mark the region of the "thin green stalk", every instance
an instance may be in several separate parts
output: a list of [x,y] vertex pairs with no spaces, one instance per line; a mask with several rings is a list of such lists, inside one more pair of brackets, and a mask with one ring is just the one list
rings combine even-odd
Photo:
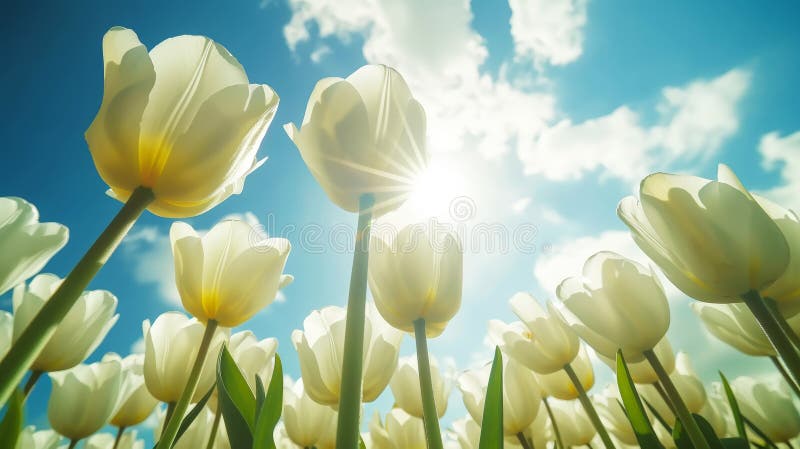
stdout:
[[646,350],[643,354],[653,368],[660,380],[661,384],[675,409],[676,416],[683,425],[690,440],[695,449],[710,449],[709,445],[692,415],[681,398],[677,390],[663,366],[655,354],[652,350]]
[[221,420],[222,416],[220,407],[218,404],[214,419],[211,429],[207,445],[206,444],[206,449],[213,449],[216,437]]
[[186,385],[179,399],[176,404],[171,417],[168,421],[155,449],[167,449],[171,448],[174,442],[182,420],[186,412],[191,400],[195,393],[202,369],[209,350],[212,339],[217,328],[218,324],[215,320],[209,320],[206,325],[200,346]]
[[112,449],[117,449],[124,433],[126,428],[125,426],[121,426],[120,428],[119,426],[117,433]]
[[590,420],[600,436],[603,443],[606,449],[616,449],[607,431],[602,423],[598,414],[577,375],[569,363],[563,368],[578,392],[580,401]]
[[763,299],[773,319],[777,322],[781,329],[786,335],[794,346],[796,350],[800,351],[800,338],[790,326],[779,309],[777,303],[774,299],[765,296]]
[[425,320],[421,318],[414,321],[414,325],[417,355],[420,387],[423,410],[423,419],[428,449],[442,449],[443,445],[440,430],[431,377],[431,371],[427,343]]
[[58,325],[69,311],[91,280],[105,263],[144,210],[154,200],[152,190],[140,187],[136,189],[128,200],[117,214],[25,329],[0,363],[0,402],[0,408],[4,405],[55,331]]
[[664,389],[658,380],[652,384],[665,403],[673,414],[673,415],[677,415],[676,414],[675,406],[673,405],[671,400],[664,390]]
[[778,358],[774,356],[769,356],[770,359],[776,368],[782,376],[786,382],[791,388],[797,397],[800,398],[800,387],[796,384]]
[[169,422],[172,416],[175,409],[176,403],[177,402],[169,402],[168,404],[167,402],[167,407],[165,413],[165,417],[161,427],[161,434],[163,434],[166,428],[167,423]]
[[757,291],[753,290],[743,295],[742,298],[754,316],[771,343],[785,364],[788,371],[796,383],[800,384],[800,356],[790,341],[770,312],[768,307]]
[[340,449],[357,449],[359,445],[359,423],[362,391],[363,349],[365,318],[369,238],[374,198],[373,194],[363,194],[359,199],[359,213],[350,283],[347,310],[344,348],[337,429],[336,447]]
[[516,435],[519,442],[523,449],[533,449],[531,445],[527,439],[522,432],[518,432]]
[[554,415],[551,408],[547,397],[543,397],[542,400],[545,406],[548,415],[550,419],[555,437],[556,449],[565,449],[559,428]]
[[72,439],[67,447],[67,449],[74,449],[77,445],[80,440],[78,439]]
[[766,447],[769,447],[773,449],[778,449],[778,447],[763,431],[750,420],[743,415],[743,419],[746,425],[759,437],[764,441]]
[[27,399],[36,383],[40,378],[44,372],[40,370],[36,370],[31,372],[31,374],[25,384],[23,391],[24,398]]

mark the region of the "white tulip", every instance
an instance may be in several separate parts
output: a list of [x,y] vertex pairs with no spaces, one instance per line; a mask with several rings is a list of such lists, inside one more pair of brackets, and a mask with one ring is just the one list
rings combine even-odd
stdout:
[[762,290],[777,280],[786,269],[789,262],[789,247],[780,229],[745,188],[728,166],[719,164],[718,181],[691,176],[656,173],[643,179],[640,186],[640,199],[629,197],[623,199],[618,206],[618,215],[630,229],[636,243],[661,269],[669,280],[687,295],[700,301],[718,303],[740,302],[743,295],[753,290]]
[[304,389],[303,380],[299,379],[294,385],[288,384],[284,385],[283,421],[285,426],[285,433],[294,443],[302,447],[313,447],[329,427],[336,427],[337,414],[331,407],[319,404],[311,399]]
[[[84,449],[115,449],[114,445],[116,437],[115,435],[108,433],[99,433],[87,438],[84,444]],[[117,449],[144,449],[145,442],[141,439],[137,439],[137,434],[136,430],[129,430],[123,434],[116,448]]]
[[733,380],[731,385],[740,407],[742,415],[746,417],[760,429],[775,443],[786,443],[800,433],[800,416],[786,385],[775,382],[759,382],[752,378],[743,376]]
[[56,253],[67,243],[69,232],[65,226],[57,223],[40,223],[38,210],[34,205],[20,198],[14,197],[0,197],[0,247],[4,249],[0,255],[0,295],[39,272]]
[[[109,292],[104,290],[84,291],[61,322],[58,325],[55,332],[33,363],[31,369],[35,371],[58,371],[74,367],[87,358],[98,346],[120,316],[115,314],[118,299]],[[40,274],[33,278],[28,286],[21,284],[14,288],[13,298],[14,318],[14,339],[18,338],[60,285],[62,280],[53,274]]]
[[115,358],[88,365],[79,365],[71,369],[49,374],[53,385],[47,409],[48,418],[52,428],[62,435],[73,440],[80,440],[96,432],[106,424],[117,409],[121,393],[122,379],[122,367],[120,361]]
[[[400,358],[395,372],[391,380],[390,385],[395,401],[395,405],[414,417],[423,418],[422,396],[420,386],[418,363],[416,356]],[[451,385],[440,372],[436,360],[431,357],[431,379],[434,399],[438,417],[442,418],[447,408]]]
[[[549,396],[564,400],[571,400],[579,397],[578,391],[566,371],[562,370],[543,375],[537,374],[536,376],[542,391],[545,396]],[[581,345],[578,355],[570,364],[585,391],[590,390],[594,384],[594,371],[587,351],[585,347]]]
[[621,404],[621,397],[618,388],[612,384],[608,384],[601,394],[594,396],[593,401],[605,427],[611,434],[623,443],[627,445],[638,445],[638,441],[635,433],[627,416],[627,413]]
[[53,430],[41,430],[37,431],[34,426],[26,426],[19,435],[15,448],[16,449],[58,449],[61,441],[61,436]]
[[762,297],[769,298],[775,301],[783,316],[787,318],[795,316],[800,312],[800,266],[800,219],[796,212],[786,209],[758,195],[753,196],[772,219],[781,231],[789,247],[790,258],[788,266],[779,278],[761,291]]
[[[292,342],[298,354],[304,387],[311,398],[318,403],[337,407],[339,400],[345,331],[346,309],[330,306],[312,312],[303,322],[304,331],[294,330],[292,334]],[[389,326],[375,310],[373,306],[367,306],[364,335],[362,402],[373,402],[387,386],[397,364],[399,349],[403,334]]]
[[[147,388],[154,397],[163,402],[177,402],[186,386],[190,372],[196,358],[205,329],[204,325],[195,319],[191,319],[178,312],[167,312],[159,316],[152,325],[147,319],[142,324],[145,344],[144,375]],[[216,379],[216,367],[217,355],[222,345],[228,338],[230,331],[226,328],[218,328],[211,342],[209,351],[202,368],[196,391],[192,401],[196,402],[209,391]]]
[[245,177],[263,162],[257,160],[256,153],[278,106],[279,98],[268,85],[250,84],[242,66],[223,46],[203,36],[179,36],[165,40],[148,52],[132,30],[114,26],[103,37],[104,95],[98,112],[85,135],[95,165],[102,179],[110,187],[112,196],[124,201],[140,186],[150,188],[156,198],[147,209],[163,217],[190,217],[209,210],[233,194],[241,192]]
[[[652,384],[659,381],[659,379],[651,364],[646,360],[633,363],[626,362],[629,372],[634,383],[639,384]],[[666,335],[652,350],[668,374],[675,370],[675,354]],[[616,359],[609,359],[601,354],[597,353],[598,358],[608,366],[616,373]]]
[[369,284],[377,309],[386,321],[397,329],[413,333],[415,320],[424,319],[426,336],[430,338],[441,334],[449,321],[453,318],[460,308],[462,292],[463,260],[462,248],[457,236],[451,232],[444,232],[440,229],[431,229],[424,225],[410,225],[403,228],[393,240],[386,241],[376,236],[371,239],[368,274]]
[[366,65],[346,78],[324,78],[317,83],[310,96],[300,130],[293,124],[284,125],[284,129],[300,151],[302,157],[311,172],[333,203],[348,211],[355,212],[359,210],[359,196],[372,193],[375,197],[374,214],[379,215],[399,207],[411,191],[415,179],[427,165],[428,157],[426,149],[426,119],[424,109],[413,97],[401,75],[392,68],[382,65]]
[[552,410],[553,416],[559,428],[563,443],[566,447],[586,445],[592,441],[596,435],[596,431],[582,405],[577,401],[551,401],[550,405]]
[[385,424],[380,424],[380,418],[377,412],[374,414],[369,426],[369,435],[374,449],[426,449],[427,445],[424,426],[422,419],[413,416],[398,408],[393,408],[386,416]]
[[728,401],[717,395],[708,395],[707,400],[703,407],[699,413],[701,415],[708,421],[714,430],[715,434],[721,438],[728,436],[736,436],[734,435],[728,435],[728,430],[729,428],[727,418],[730,414]]
[[254,241],[259,235],[252,226],[242,220],[222,220],[201,238],[190,225],[180,222],[173,223],[170,234],[175,265],[176,282],[184,308],[200,321],[216,320],[222,327],[234,327],[243,323],[274,300],[280,283],[284,266],[291,248],[289,241],[282,238],[272,238]]
[[454,421],[452,425],[453,431],[457,440],[460,445],[461,449],[478,449],[481,429],[480,425],[469,415],[465,417]]
[[111,424],[117,427],[129,427],[143,422],[150,416],[158,403],[157,399],[152,396],[146,386],[144,376],[144,362],[145,356],[141,354],[133,354],[121,359],[123,377],[120,407],[111,420]]
[[11,347],[13,336],[13,327],[14,323],[12,314],[5,311],[0,311],[0,359],[2,359]]
[[643,352],[654,348],[664,336],[670,324],[670,311],[663,288],[654,271],[612,252],[603,251],[591,256],[584,265],[582,277],[567,278],[557,287],[557,295],[569,312],[566,317],[575,332],[600,354],[615,360],[617,351],[621,349],[627,361],[636,362],[644,359]]
[[709,332],[720,340],[740,351],[751,356],[775,356],[776,352],[750,310],[743,304],[714,304],[697,302],[691,304],[692,309],[701,319],[705,327]]

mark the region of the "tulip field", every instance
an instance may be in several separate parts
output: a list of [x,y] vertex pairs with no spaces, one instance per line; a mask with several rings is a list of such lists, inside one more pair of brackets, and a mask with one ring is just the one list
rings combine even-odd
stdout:
[[[472,285],[465,272],[475,254],[461,233],[422,221],[387,230],[378,224],[401,208],[418,185],[435,157],[428,106],[401,69],[372,60],[343,77],[324,77],[310,90],[302,119],[274,126],[280,92],[256,79],[225,46],[209,37],[186,33],[146,46],[133,29],[114,25],[103,35],[95,69],[103,73],[102,100],[84,135],[94,169],[118,207],[115,215],[91,218],[103,225],[63,277],[50,273],[49,261],[66,248],[73,223],[45,222],[54,214],[4,189],[0,201],[0,295],[7,294],[9,307],[0,308],[0,449],[555,449],[798,449],[800,438],[800,217],[786,204],[767,198],[760,186],[746,185],[734,171],[738,164],[718,162],[715,180],[681,171],[654,169],[630,182],[632,195],[617,197],[615,222],[646,260],[629,258],[605,247],[574,265],[545,298],[515,284],[513,296],[480,299],[494,302],[495,315],[481,316],[483,329],[453,328],[454,319],[471,308],[463,301]],[[315,183],[280,195],[318,193],[351,219],[350,277],[325,287],[348,295],[326,298],[326,307],[306,307],[303,298],[289,298],[305,309],[303,322],[286,321],[290,342],[252,323],[295,282],[318,282],[315,272],[290,270],[294,250],[304,243],[290,235],[266,233],[241,216],[221,219],[208,229],[192,220],[239,196],[258,195],[246,178],[270,165],[261,144],[268,134],[289,140]],[[167,228],[174,282],[168,286],[181,305],[138,322],[121,312],[126,292],[103,290],[94,278],[128,259],[117,255],[143,216],[153,216]],[[449,355],[428,348],[441,337],[479,332],[492,356],[452,370]],[[698,376],[694,364],[711,359],[720,346],[736,354],[743,366],[757,359],[769,364],[769,376],[735,376],[719,365],[716,377]],[[123,322],[141,332],[141,351],[99,351],[112,328]],[[718,346],[676,347],[666,333],[676,326],[704,331]],[[30,397],[49,384],[45,425],[30,418]],[[692,320],[671,316],[672,291],[688,301]],[[457,419],[445,418],[454,406],[466,411]],[[413,353],[402,354],[403,339],[413,343]],[[596,380],[601,372],[614,381],[601,386]],[[613,214],[615,204],[598,206]]]

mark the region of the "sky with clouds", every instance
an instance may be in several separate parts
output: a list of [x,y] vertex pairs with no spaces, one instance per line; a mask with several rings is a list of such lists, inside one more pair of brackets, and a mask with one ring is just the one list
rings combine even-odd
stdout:
[[[554,287],[566,276],[577,274],[587,256],[604,248],[646,262],[615,215],[617,201],[635,192],[640,178],[655,170],[715,176],[717,162],[730,164],[747,186],[789,207],[800,207],[800,27],[800,8],[795,2],[691,1],[662,2],[562,0],[467,1],[463,0],[264,0],[220,3],[211,1],[16,3],[0,20],[6,63],[0,74],[3,150],[0,194],[22,196],[38,206],[43,220],[61,222],[71,229],[70,243],[45,269],[63,277],[118,209],[94,169],[82,135],[98,108],[102,92],[101,35],[116,24],[134,29],[148,48],[175,34],[205,34],[226,46],[246,68],[251,82],[269,83],[281,97],[280,107],[260,152],[270,160],[247,179],[244,192],[189,223],[207,230],[217,221],[234,214],[295,245],[286,269],[297,278],[273,304],[245,325],[262,338],[277,336],[288,374],[300,374],[289,336],[312,309],[345,303],[351,259],[347,234],[356,218],[330,204],[279,125],[301,120],[308,95],[319,78],[348,75],[365,63],[387,63],[400,71],[427,112],[431,168],[419,183],[429,189],[412,197],[404,211],[386,218],[391,223],[431,215],[455,220],[467,239],[463,307],[444,334],[430,343],[433,354],[459,371],[484,362],[490,352],[483,340],[488,318],[514,320],[506,302],[515,291],[528,290],[542,301],[553,298]],[[107,351],[126,353],[138,346],[142,321],[181,307],[174,285],[168,235],[170,221],[145,214],[91,286],[111,290],[119,297],[121,318],[90,361]],[[668,285],[672,314],[670,337],[676,350],[688,351],[699,373],[710,382],[720,366],[732,376],[768,372],[769,362],[746,358],[708,336],[688,307],[690,300]],[[32,397],[28,419],[43,426],[48,386],[43,382]],[[454,391],[446,421],[465,413]],[[476,234],[499,229],[506,240],[482,241]],[[611,379],[610,371],[598,365],[599,387]],[[387,392],[377,404],[385,411],[392,402]],[[0,299],[0,308],[11,309],[9,295]],[[414,352],[409,338],[405,341],[403,355]]]

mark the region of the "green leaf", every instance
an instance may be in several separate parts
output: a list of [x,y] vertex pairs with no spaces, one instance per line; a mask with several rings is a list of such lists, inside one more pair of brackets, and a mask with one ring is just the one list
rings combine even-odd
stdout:
[[720,370],[719,372],[720,376],[734,420],[737,430],[738,435],[746,441],[747,437],[745,429],[744,422],[738,403],[726,377]]
[[6,412],[0,425],[0,441],[3,447],[11,448],[15,447],[20,434],[23,428],[24,410],[25,395],[18,387],[12,394],[6,408]]
[[715,433],[713,428],[709,422],[702,416],[698,414],[693,414],[695,421],[703,434],[711,449],[724,449],[724,447],[720,441],[719,437]]
[[215,383],[209,390],[184,418],[180,425],[172,446],[174,446],[180,438],[187,430],[199,414],[201,412],[213,393],[213,392],[216,387]]
[[482,423],[479,444],[479,449],[502,449],[504,442],[503,417],[503,369],[502,356],[498,347],[496,347],[494,358],[491,369],[484,406]]
[[359,449],[366,449],[366,445],[362,437],[360,435],[359,437]]
[[722,446],[726,449],[749,449],[748,441],[739,437],[733,437],[729,438],[724,438],[720,439]]
[[217,369],[217,382],[219,402],[219,406],[222,413],[232,449],[251,449],[253,445],[253,434],[255,422],[256,401],[245,379],[225,345],[224,344],[218,358]]
[[617,366],[616,373],[618,386],[627,416],[635,433],[637,439],[642,449],[664,449],[657,437],[643,407],[642,402],[634,386],[634,384],[621,351],[617,351]]
[[[257,414],[256,426],[254,434],[254,444],[253,449],[275,449],[275,445],[273,437],[275,427],[281,417],[283,401],[283,378],[282,363],[280,358],[276,353],[275,358],[275,364],[269,386],[260,408]],[[259,378],[258,383],[263,393],[263,386]]]
[[651,413],[659,422],[666,430],[672,433],[672,429],[667,422],[650,402],[643,398],[642,398],[646,406]]

